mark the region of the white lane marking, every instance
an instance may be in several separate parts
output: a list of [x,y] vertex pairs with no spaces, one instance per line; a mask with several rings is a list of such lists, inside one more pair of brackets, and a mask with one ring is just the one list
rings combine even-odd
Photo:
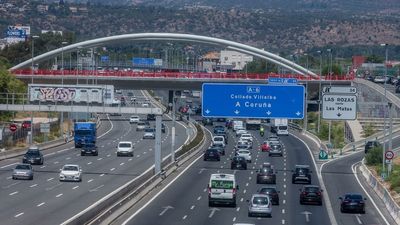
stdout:
[[240,209],[240,207],[237,207],[236,211],[238,212]]
[[13,163],[11,164],[10,164],[0,167],[1,169],[14,165],[19,164],[17,163]]
[[12,178],[11,176],[9,177],[5,178],[8,180]]
[[91,162],[86,163],[89,165],[93,163]]
[[104,148],[106,146],[102,145],[101,148]]
[[108,154],[107,157],[110,157],[112,155]]
[[192,205],[190,209],[193,210],[195,207],[195,205]]
[[359,217],[361,215],[355,215],[356,218],[358,223],[361,225],[362,223],[362,222]]
[[59,183],[51,187],[46,188],[45,190],[47,191],[52,190],[57,187],[63,184],[61,183]]
[[207,188],[203,189],[203,192],[206,192],[207,190]]
[[76,154],[76,156],[80,156],[80,154]]
[[131,158],[129,159],[128,160],[128,161],[132,161],[134,159]]
[[58,164],[60,162],[56,161],[55,160],[54,164]]
[[80,186],[76,186],[72,188],[74,190],[78,188]]
[[97,160],[99,161],[103,159],[104,158],[98,158]]
[[242,198],[240,200],[242,203],[244,199]]
[[253,179],[251,178],[253,177],[249,177],[249,180]]
[[116,170],[115,169],[115,168],[111,168],[110,171]]
[[126,163],[120,163],[120,166],[124,165]]
[[34,184],[28,187],[32,187],[30,188],[35,187],[39,184]]
[[70,160],[72,158],[68,157],[67,156],[66,160]]
[[89,183],[93,181],[93,179],[91,179],[87,181]]
[[286,190],[286,184],[285,184],[283,186]]
[[102,174],[98,175],[101,177],[105,175],[104,173]]
[[47,181],[50,181],[54,179],[55,178],[51,178],[47,179]]
[[196,199],[199,200],[201,199],[201,196],[200,196]]
[[353,175],[354,175],[358,183],[368,197],[370,201],[373,205],[380,215],[381,217],[387,225],[391,225],[390,224],[382,213],[380,209],[378,207],[374,200],[366,190],[362,184],[361,183],[357,175],[356,166],[356,165],[361,162],[356,162],[351,166],[352,172],[353,170]]
[[113,124],[109,117],[108,113],[107,116],[107,118],[111,125],[110,129],[101,135],[96,138],[101,138],[110,132],[111,132],[111,131],[113,128]]
[[282,209],[282,214],[285,214],[285,209]]
[[283,181],[286,182],[286,178],[284,178]]
[[285,224],[285,220],[283,218],[282,220],[282,224]]
[[140,154],[139,154],[135,157],[139,158],[140,156]]
[[68,148],[70,149],[74,149],[73,145],[72,147]]
[[283,203],[284,204],[286,204],[286,200],[284,198]]
[[61,193],[61,194],[56,195],[56,198],[60,197],[64,194]]
[[283,194],[286,196],[286,192],[285,190]]
[[39,168],[45,168],[47,166],[42,166]]
[[284,172],[284,176],[286,176],[286,172]]
[[247,182],[245,186],[248,186],[250,184],[248,183]]
[[171,185],[181,176],[195,163],[201,158],[203,158],[203,155],[201,155],[194,160],[179,174],[169,183],[161,190],[156,194],[139,209],[134,212],[136,213],[133,214],[127,219],[122,223],[122,225],[126,225],[128,222],[138,214],[152,202],[162,193]]
[[23,212],[21,213],[20,213],[14,216],[16,218],[24,214]]
[[187,217],[187,215],[184,215],[182,219],[185,220]]
[[246,189],[244,189],[243,191],[244,195],[246,193]]
[[45,202],[43,202],[39,204],[36,206],[39,207],[45,204]]
[[18,193],[18,191],[16,191],[14,192],[9,194],[10,196],[14,195]]
[[232,221],[235,222],[236,221],[236,217],[234,217]]
[[251,171],[251,175],[252,174],[255,172]]
[[223,167],[224,166],[219,167],[222,169]]

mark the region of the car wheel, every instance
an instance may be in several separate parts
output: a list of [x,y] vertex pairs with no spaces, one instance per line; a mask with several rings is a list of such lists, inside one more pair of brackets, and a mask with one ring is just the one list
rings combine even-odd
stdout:
[[231,204],[231,207],[236,208],[236,202],[235,202]]
[[15,180],[16,180],[16,177],[12,176],[12,179]]
[[363,214],[365,214],[365,209],[366,208],[362,209],[360,213]]
[[249,164],[250,163],[253,161],[249,160]]
[[119,155],[121,154],[117,153],[117,157],[121,156]]
[[292,180],[292,184],[295,184],[295,180],[293,178]]
[[209,207],[213,207],[214,205],[214,203],[209,201],[209,205],[208,203]]
[[234,168],[235,167],[231,166],[231,170],[234,170]]
[[135,156],[133,155],[135,154],[131,153],[131,157]]
[[340,210],[343,214],[345,211],[343,208],[344,207],[341,207]]
[[318,205],[322,205],[322,201],[320,201],[319,200]]
[[260,184],[260,182],[258,178],[256,182],[258,184]]
[[271,156],[271,154],[268,154],[268,156]]
[[247,166],[246,167],[245,165],[244,170],[247,170]]

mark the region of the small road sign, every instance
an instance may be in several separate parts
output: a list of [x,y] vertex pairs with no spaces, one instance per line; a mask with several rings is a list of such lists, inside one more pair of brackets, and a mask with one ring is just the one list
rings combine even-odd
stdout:
[[327,152],[322,149],[321,149],[319,153],[319,158],[320,160],[324,160],[328,159],[328,155]]
[[40,132],[43,133],[50,133],[50,124],[48,123],[41,123],[40,126]]
[[328,93],[333,94],[356,94],[357,92],[357,88],[352,86],[324,86],[322,92],[324,94]]
[[388,160],[390,160],[394,158],[394,152],[392,151],[386,151],[385,154],[385,158]]
[[273,84],[277,85],[275,84],[282,85],[293,84],[297,84],[298,82],[299,81],[295,78],[268,78],[268,84]]
[[15,124],[10,124],[9,129],[11,130],[9,131],[15,132],[17,129],[17,125]]

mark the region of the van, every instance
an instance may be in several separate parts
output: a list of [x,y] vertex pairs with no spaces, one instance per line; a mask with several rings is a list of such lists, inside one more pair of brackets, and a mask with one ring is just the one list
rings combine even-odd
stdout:
[[243,121],[240,121],[236,120],[234,121],[233,122],[233,130],[236,131],[238,129],[244,128],[244,126]]
[[213,136],[212,140],[213,144],[220,144],[224,146],[225,148],[225,140],[224,136]]
[[211,207],[215,205],[216,204],[227,204],[233,207],[236,207],[236,197],[239,187],[236,182],[235,175],[233,174],[211,174],[208,186],[208,194],[209,206]]
[[133,149],[133,143],[129,141],[120,141],[117,147],[117,156],[121,156],[126,155],[133,157],[134,154]]
[[289,135],[288,128],[287,126],[277,126],[277,135]]

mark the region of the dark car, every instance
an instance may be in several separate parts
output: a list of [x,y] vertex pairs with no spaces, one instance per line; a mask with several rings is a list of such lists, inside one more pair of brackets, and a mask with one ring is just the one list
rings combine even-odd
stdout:
[[309,167],[309,165],[296,165],[294,172],[293,170],[292,178],[292,182],[293,184],[299,182],[304,182],[310,184],[311,184],[311,172],[312,172]]
[[228,144],[228,136],[225,130],[216,130],[218,131],[214,132],[215,136],[223,136],[224,138],[225,145],[226,144]]
[[220,161],[220,154],[218,149],[212,148],[210,148],[206,150],[204,154],[204,161],[214,160],[219,161]]
[[227,120],[225,123],[225,127],[228,129],[232,129],[233,127],[233,120]]
[[272,186],[264,186],[266,187],[262,187],[256,192],[260,194],[265,194],[269,196],[271,200],[272,205],[279,205],[279,194],[280,192],[276,190],[276,187]]
[[241,156],[236,156],[232,158],[231,163],[231,169],[242,169],[247,170],[247,162],[245,158]]
[[30,129],[31,127],[31,121],[23,121],[21,127],[24,129]]
[[83,145],[83,146],[81,150],[81,156],[87,155],[91,155],[98,156],[98,150],[96,145],[94,144],[87,144]]
[[215,143],[210,147],[216,149],[219,151],[220,155],[225,155],[225,146],[221,143]]
[[44,158],[40,150],[37,146],[30,146],[28,150],[23,157],[23,158],[22,162],[28,164],[36,164],[43,165],[44,159]]
[[276,184],[276,175],[273,168],[271,167],[263,167],[257,171],[257,184],[261,184],[259,183],[266,184]]
[[360,194],[354,193],[347,193],[349,194],[345,194],[344,197],[339,197],[339,198],[341,201],[341,209],[340,207],[341,212],[353,212],[365,214],[365,200],[367,200],[366,198],[362,198],[364,197]]
[[304,188],[299,189],[300,191],[300,204],[304,204],[315,203],[319,205],[322,205],[322,194],[323,190],[321,190],[319,186],[315,185],[306,185],[302,187]]
[[[395,89],[395,93],[400,93],[400,85],[397,85]],[[399,84],[400,82],[396,83]]]
[[365,145],[365,147],[364,151],[366,155],[370,149],[371,150],[373,148],[377,147],[381,147],[381,143],[380,142],[375,140],[376,141],[368,141]]
[[147,119],[148,121],[152,121],[156,120],[156,118],[155,114],[147,114]]
[[216,125],[215,127],[214,125],[213,131],[215,135],[216,133],[221,131],[224,132],[225,131],[225,127],[221,125]]
[[165,133],[166,131],[166,127],[164,123],[161,124],[161,129],[162,133]]
[[203,117],[202,122],[204,126],[209,125],[211,125],[212,127],[213,123],[213,120],[210,118],[204,118]]

